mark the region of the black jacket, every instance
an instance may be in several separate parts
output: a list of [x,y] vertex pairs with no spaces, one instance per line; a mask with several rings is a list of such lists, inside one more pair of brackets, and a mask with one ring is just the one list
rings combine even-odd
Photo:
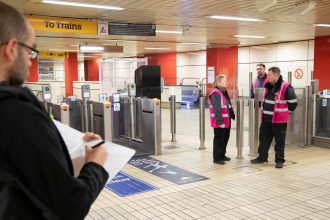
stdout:
[[[213,111],[215,115],[215,119],[218,125],[224,124],[224,123],[221,111],[221,97],[219,94],[215,93],[213,93],[210,97],[213,107]],[[215,87],[215,89],[217,89],[221,91],[225,97],[227,102],[227,107],[230,119],[236,120],[235,119],[235,115],[232,106],[227,90],[219,88],[220,87]],[[228,107],[231,106],[231,108]]]
[[21,87],[6,86],[1,82],[0,87],[0,197],[1,204],[0,213],[0,219],[83,219],[87,214],[92,204],[104,186],[108,178],[108,174],[103,167],[95,163],[89,163],[85,164],[77,178],[73,177],[73,168],[67,148],[62,138],[54,124],[44,109],[29,89]]

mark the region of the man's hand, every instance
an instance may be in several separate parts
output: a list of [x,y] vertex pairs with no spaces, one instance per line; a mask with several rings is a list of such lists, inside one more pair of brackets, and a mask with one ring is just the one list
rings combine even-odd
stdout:
[[222,124],[218,126],[221,128],[225,128],[225,124]]
[[[86,159],[86,163],[89,162],[94,162],[102,166],[103,166],[106,160],[107,160],[108,154],[107,150],[101,145],[101,146],[95,148],[91,148],[91,146],[86,145],[85,151]],[[89,141],[101,139],[102,138],[98,135],[93,133],[87,132],[86,131],[84,138],[85,141]]]

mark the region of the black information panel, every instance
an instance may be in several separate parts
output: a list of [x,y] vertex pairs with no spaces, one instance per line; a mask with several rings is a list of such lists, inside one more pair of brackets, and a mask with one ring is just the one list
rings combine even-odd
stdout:
[[109,23],[109,35],[124,35],[143,36],[156,36],[156,25],[154,24],[142,24],[124,23]]

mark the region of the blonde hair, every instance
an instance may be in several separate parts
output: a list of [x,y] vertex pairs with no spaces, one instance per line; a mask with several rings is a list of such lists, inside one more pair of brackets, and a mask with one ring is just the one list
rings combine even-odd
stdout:
[[226,78],[226,75],[220,74],[216,76],[214,81],[213,86],[217,86],[217,83],[222,81],[222,80]]

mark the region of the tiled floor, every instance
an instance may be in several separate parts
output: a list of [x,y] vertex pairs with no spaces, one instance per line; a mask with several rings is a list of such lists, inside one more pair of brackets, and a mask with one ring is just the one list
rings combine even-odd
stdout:
[[177,111],[177,143],[171,143],[171,136],[169,132],[169,110],[162,109],[163,154],[159,156],[151,156],[157,159],[170,164],[210,178],[208,180],[182,185],[177,185],[148,173],[130,165],[126,165],[122,171],[160,188],[156,190],[125,197],[120,197],[107,189],[103,190],[91,209],[87,219],[211,219],[251,219],[255,220],[268,219],[330,219],[330,149],[315,147],[302,148],[297,146],[299,144],[291,144],[286,146],[286,164],[282,170],[274,168],[274,155],[272,150],[268,164],[252,165],[249,161],[247,142],[247,131],[244,135],[245,145],[243,149],[243,159],[236,159],[235,129],[232,130],[230,141],[227,148],[227,155],[233,159],[224,165],[217,165],[212,162],[212,145],[213,131],[209,126],[208,117],[206,123],[206,150],[198,150],[200,144],[198,130],[198,110],[188,110],[182,109]]

